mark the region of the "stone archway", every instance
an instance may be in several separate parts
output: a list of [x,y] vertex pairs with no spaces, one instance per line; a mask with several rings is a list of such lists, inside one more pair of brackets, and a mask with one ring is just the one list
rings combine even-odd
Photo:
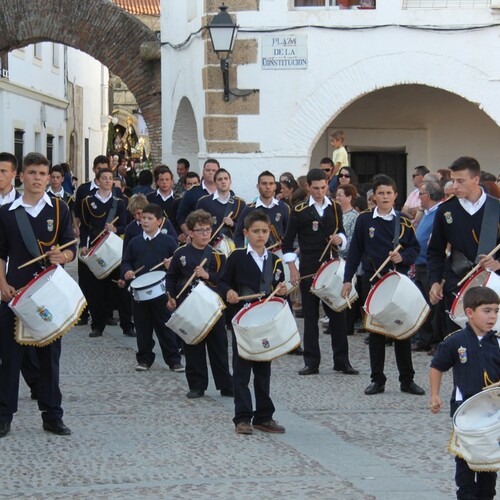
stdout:
[[[466,65],[455,59],[434,54],[409,54],[402,52],[363,60],[354,63],[339,73],[334,80],[327,81],[308,98],[303,101],[290,120],[285,131],[285,139],[293,150],[306,152],[310,156],[314,146],[331,122],[333,117],[337,116],[352,103],[361,97],[380,89],[401,85],[416,84],[437,88],[455,94],[476,105],[497,124],[500,125],[500,101],[491,97],[496,94],[495,84],[489,75],[472,66]],[[430,67],[434,68],[432,72],[426,70]],[[461,75],[454,78],[449,75]]]
[[157,45],[159,55],[159,44],[154,33],[141,22],[108,0],[86,0],[83,5],[80,0],[2,0],[2,7],[0,11],[0,53],[23,47],[37,42],[48,41],[64,44],[80,50],[95,58],[121,78],[134,95],[148,126],[152,148],[151,155],[155,161],[161,161],[161,70],[159,57],[141,57],[145,47]]
[[197,131],[196,120],[191,103],[188,98],[183,97],[179,103],[176,115],[172,136],[172,153],[177,155],[190,157],[190,161],[195,159],[199,151],[199,143]]

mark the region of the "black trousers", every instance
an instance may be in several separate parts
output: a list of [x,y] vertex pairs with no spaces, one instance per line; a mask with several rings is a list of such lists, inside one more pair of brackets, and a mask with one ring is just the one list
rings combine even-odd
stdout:
[[456,466],[455,479],[457,490],[456,494],[458,499],[463,500],[492,500],[496,494],[496,490],[497,472],[475,472],[470,469],[466,461],[458,457],[455,457]]
[[[259,362],[247,360],[240,357],[237,350],[236,338],[233,333],[233,375],[235,414],[233,421],[235,425],[243,421],[259,424],[270,420],[274,414],[275,408],[270,396],[270,388],[271,362]],[[253,371],[253,383],[255,398],[255,412],[253,409],[251,392],[249,388],[250,378]]]
[[[321,361],[321,355],[319,345],[319,309],[320,299],[311,293],[312,278],[301,280],[300,287],[302,298],[302,305],[304,317],[304,364],[313,368],[318,368]],[[324,309],[329,319],[331,335],[331,342],[333,354],[333,367],[340,370],[349,364],[348,346],[346,320],[345,312],[336,313],[325,304],[323,304]]]
[[129,293],[125,288],[121,288],[111,281],[119,279],[119,268],[115,269],[107,278],[101,280],[97,279],[87,266],[83,263],[79,261],[78,265],[79,275],[79,283],[87,301],[92,321],[92,329],[104,331],[108,317],[112,315],[113,308],[116,306],[119,312],[120,326],[125,332],[133,327],[131,305],[131,298]]
[[166,306],[166,296],[164,295],[151,300],[138,302],[133,301],[133,314],[137,337],[136,336],[138,350],[136,357],[138,363],[143,363],[151,366],[155,360],[153,330],[157,336],[165,363],[170,367],[180,363],[181,359],[178,350],[175,333],[165,326],[171,315]]
[[[14,314],[4,301],[0,305],[0,357],[1,361],[0,370],[0,421],[7,422],[11,421],[18,408],[19,383],[21,366],[26,352],[26,347],[19,344],[15,341],[14,330]],[[38,396],[38,405],[44,421],[59,419],[63,417],[62,397],[59,385],[59,362],[61,351],[61,340],[59,339],[46,346],[35,349],[39,369]]]
[[206,390],[208,386],[208,381],[207,350],[214,381],[217,389],[228,389],[233,387],[233,382],[229,370],[227,333],[225,327],[225,316],[223,315],[217,322],[205,339],[196,345],[185,344],[186,376],[190,390]]
[[[384,385],[387,379],[384,373],[386,342],[386,337],[380,334],[370,333],[369,340],[369,347],[371,374],[371,381],[379,384]],[[409,339],[404,340],[394,340],[394,346],[395,356],[399,374],[399,380],[402,385],[408,385],[413,381],[415,372],[412,365],[411,348],[411,343]],[[365,302],[370,289],[370,282],[368,276],[363,275],[363,294],[362,301]]]

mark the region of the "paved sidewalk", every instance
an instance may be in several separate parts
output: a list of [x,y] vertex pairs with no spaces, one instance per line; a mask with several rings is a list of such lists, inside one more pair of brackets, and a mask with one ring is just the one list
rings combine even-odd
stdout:
[[[185,375],[169,371],[159,355],[150,372],[135,372],[135,339],[124,337],[119,327],[107,327],[102,338],[88,338],[90,327],[76,327],[64,337],[61,372],[65,423],[74,431],[71,437],[53,436],[43,431],[36,402],[31,400],[28,388],[22,383],[18,412],[14,418],[11,432],[0,441],[2,472],[0,476],[0,498],[81,499],[187,498],[192,499],[256,499],[260,498],[321,499],[441,500],[454,498],[454,461],[446,451],[451,422],[446,410],[434,417],[427,409],[428,398],[400,393],[392,346],[387,349],[387,382],[385,394],[366,396],[362,392],[369,381],[368,350],[361,334],[350,338],[351,362],[361,373],[358,377],[333,373],[328,335],[319,334],[324,358],[319,375],[301,377],[296,372],[303,366],[302,357],[286,355],[273,362],[271,390],[277,409],[275,418],[288,429],[285,435],[270,435],[257,431],[251,436],[236,435],[232,421],[233,403],[231,398],[222,398],[212,384],[204,398],[188,401]],[[428,389],[427,377],[430,358],[424,353],[415,353],[416,383]],[[442,399],[448,400],[451,376],[446,375]]]

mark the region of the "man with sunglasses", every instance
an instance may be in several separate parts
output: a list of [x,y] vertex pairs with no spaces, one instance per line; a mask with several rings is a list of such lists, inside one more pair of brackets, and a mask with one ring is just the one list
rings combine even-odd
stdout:
[[411,192],[408,197],[401,211],[404,213],[409,215],[411,220],[415,219],[418,210],[421,206],[419,195],[419,190],[422,185],[424,180],[424,176],[429,173],[429,169],[422,165],[414,168],[412,175],[412,181],[416,189]]

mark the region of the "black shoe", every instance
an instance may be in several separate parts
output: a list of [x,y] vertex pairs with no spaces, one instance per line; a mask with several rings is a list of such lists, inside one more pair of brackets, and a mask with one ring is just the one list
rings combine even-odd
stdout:
[[5,437],[9,432],[11,428],[11,423],[6,421],[0,421],[0,438]]
[[349,364],[342,368],[334,368],[334,371],[336,371],[340,372],[344,374],[353,375],[358,375],[359,373],[359,371],[355,369]]
[[194,399],[203,397],[205,393],[205,391],[200,389],[192,389],[185,395],[190,399]]
[[369,345],[369,336],[366,336],[364,340],[363,339],[364,344]]
[[58,419],[54,420],[48,420],[43,422],[43,429],[48,432],[58,435],[71,435],[71,431],[64,423],[62,419]]
[[32,400],[38,400],[38,396],[37,393],[36,393],[32,391],[30,396]]
[[408,393],[416,395],[425,395],[425,390],[418,386],[415,382],[411,382],[410,384],[401,385],[400,389],[401,389],[402,392]]
[[374,382],[373,382],[365,389],[364,394],[367,395],[372,395],[380,393],[383,393],[385,390],[385,385]]
[[118,324],[118,320],[112,317],[108,317],[106,321],[106,325],[111,326],[117,326]]
[[300,346],[289,352],[288,353],[288,354],[293,355],[301,355],[301,357],[304,353],[303,349]]
[[234,392],[233,388],[224,388],[220,390],[220,392],[221,396],[226,397],[234,397]]
[[318,368],[314,368],[306,365],[305,367],[301,369],[298,373],[300,375],[308,375],[317,374],[319,373],[319,369]]
[[101,337],[103,335],[102,331],[95,329],[93,329],[89,335],[89,337],[93,338],[97,337]]
[[324,329],[322,333],[326,335],[331,335],[331,330],[329,326],[325,329]]
[[84,326],[88,325],[88,320],[89,322],[88,315],[87,317],[81,316],[79,320],[76,324],[76,326]]
[[136,337],[136,332],[134,328],[132,326],[131,328],[122,331],[125,336],[132,337]]

